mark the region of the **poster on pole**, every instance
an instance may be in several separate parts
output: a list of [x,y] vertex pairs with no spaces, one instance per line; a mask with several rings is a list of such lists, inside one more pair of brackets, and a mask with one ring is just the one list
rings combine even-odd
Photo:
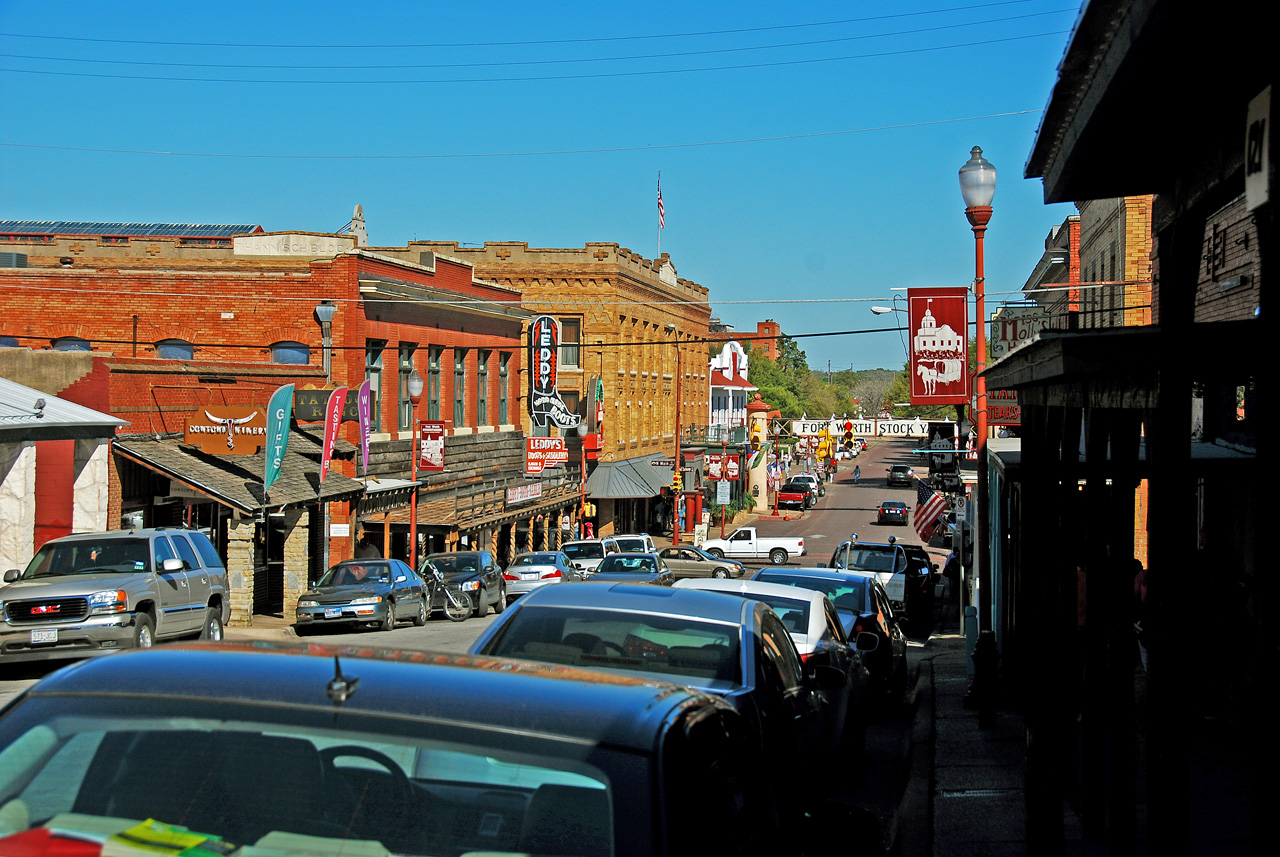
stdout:
[[445,421],[420,421],[417,440],[418,470],[428,472],[442,472],[444,469]]
[[910,360],[911,405],[938,405],[967,403],[970,398],[969,383],[967,319],[967,289],[963,287],[921,288],[908,290],[908,315],[911,340]]

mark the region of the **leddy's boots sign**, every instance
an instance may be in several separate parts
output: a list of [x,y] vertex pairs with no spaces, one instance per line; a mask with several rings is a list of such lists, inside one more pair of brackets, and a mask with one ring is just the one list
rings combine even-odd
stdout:
[[558,323],[554,317],[544,315],[534,318],[529,329],[529,353],[530,379],[529,410],[532,424],[539,427],[551,424],[564,429],[576,428],[583,417],[570,411],[560,396],[557,390],[559,330]]

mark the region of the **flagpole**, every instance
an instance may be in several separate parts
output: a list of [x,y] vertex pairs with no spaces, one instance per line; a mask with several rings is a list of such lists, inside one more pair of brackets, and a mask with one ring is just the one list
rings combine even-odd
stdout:
[[661,240],[664,223],[664,210],[661,189],[661,171],[658,171],[657,189],[658,193],[657,202],[658,200],[659,223],[657,233],[657,253],[654,260],[661,261]]

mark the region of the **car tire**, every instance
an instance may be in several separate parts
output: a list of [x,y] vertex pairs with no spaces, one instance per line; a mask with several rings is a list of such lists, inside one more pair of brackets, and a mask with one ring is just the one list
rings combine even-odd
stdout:
[[784,565],[787,563],[789,556],[786,550],[780,548],[776,548],[769,552],[769,559],[772,565]]
[[223,638],[223,628],[220,608],[210,606],[206,610],[204,621],[200,632],[199,639],[214,642],[221,642]]
[[394,612],[394,606],[392,602],[388,601],[386,614],[378,625],[378,630],[383,631],[390,631],[394,629],[396,622],[396,618]]
[[713,570],[711,577],[719,579],[726,579],[730,576],[728,570],[724,568],[717,568]]
[[155,629],[153,620],[147,614],[137,614],[134,619],[133,648],[140,649],[151,648],[155,642]]
[[493,607],[494,613],[499,616],[506,608],[508,604],[508,598],[505,585],[501,585],[499,592],[499,596]]
[[413,617],[413,624],[419,628],[426,625],[428,618],[428,612],[425,596],[420,600],[417,614]]
[[722,549],[718,548],[712,548],[707,551],[718,559],[723,559],[725,555]]
[[474,618],[484,618],[489,613],[489,604],[485,589],[482,587],[476,590],[475,595]]

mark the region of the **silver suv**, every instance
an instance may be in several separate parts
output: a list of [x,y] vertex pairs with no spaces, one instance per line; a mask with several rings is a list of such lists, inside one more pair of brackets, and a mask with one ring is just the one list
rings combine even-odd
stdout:
[[158,639],[197,634],[203,639],[220,640],[230,609],[226,569],[205,534],[171,527],[72,535],[49,541],[40,548],[25,570],[9,569],[2,577],[7,586],[0,588],[0,662],[83,657],[113,652],[124,648],[148,648]]

